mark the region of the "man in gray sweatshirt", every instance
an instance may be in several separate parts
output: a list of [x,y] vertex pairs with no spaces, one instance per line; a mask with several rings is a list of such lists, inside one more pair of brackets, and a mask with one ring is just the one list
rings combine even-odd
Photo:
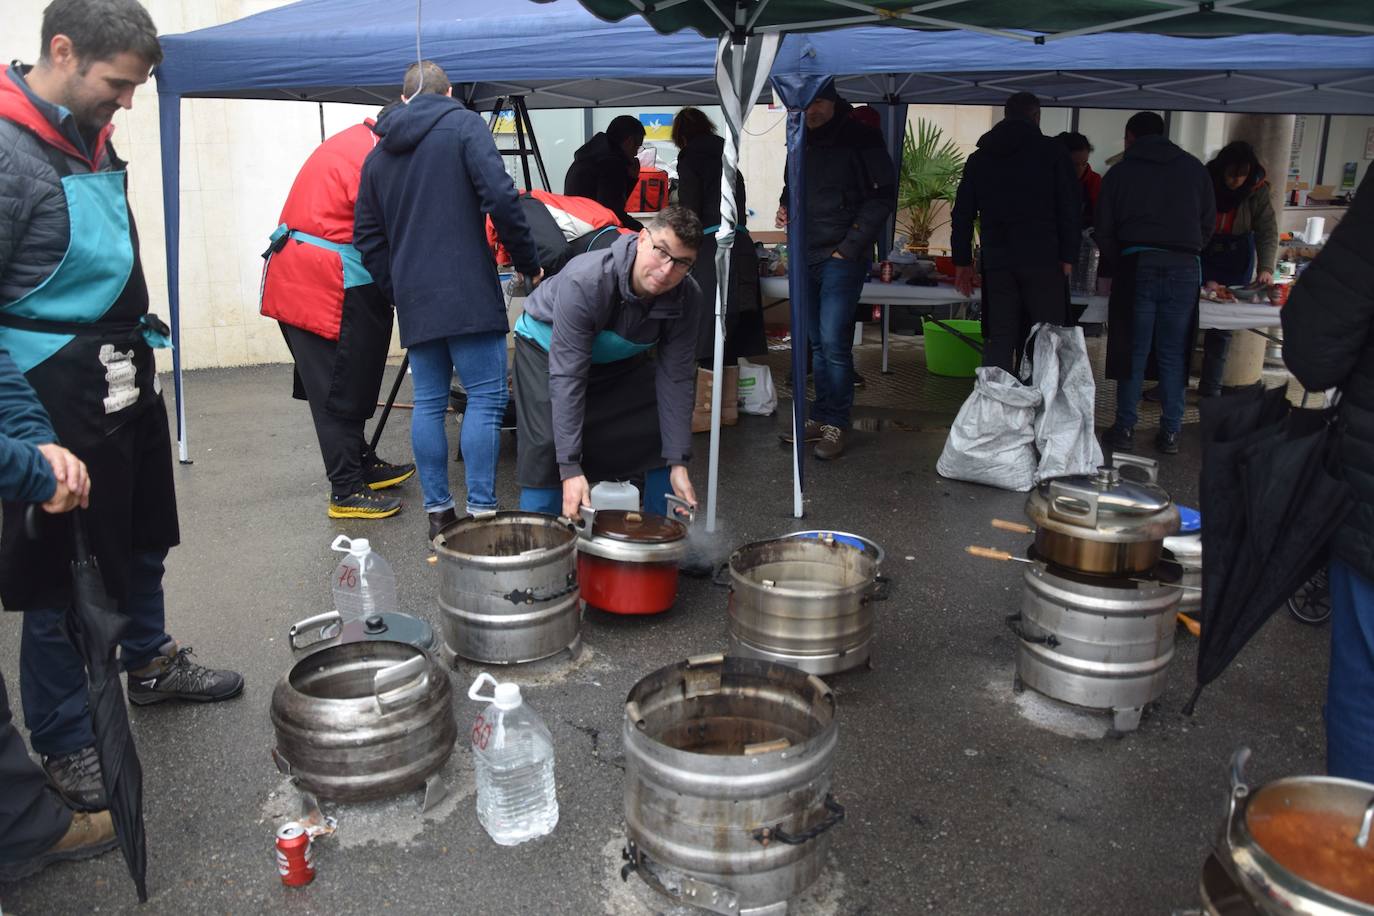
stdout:
[[608,248],[578,256],[533,291],[515,328],[514,386],[518,434],[517,476],[521,489],[520,509],[577,518],[590,501],[590,480],[622,480],[645,474],[645,511],[666,516],[666,489],[695,506],[696,499],[686,468],[691,456],[691,426],[696,368],[695,349],[700,310],[700,289],[690,274],[703,235],[700,220],[690,211],[674,205],[661,211],[638,233],[624,235]]
[[1215,197],[1210,176],[1200,161],[1166,139],[1163,119],[1155,112],[1140,112],[1130,117],[1125,129],[1125,157],[1104,176],[1097,212],[1095,237],[1102,254],[1103,273],[1112,276],[1106,375],[1118,382],[1115,424],[1104,436],[1104,444],[1113,450],[1133,451],[1138,405],[1152,341],[1157,361],[1163,417],[1154,445],[1161,454],[1177,454],[1187,378],[1187,358],[1201,282],[1198,255],[1212,234],[1215,221]]

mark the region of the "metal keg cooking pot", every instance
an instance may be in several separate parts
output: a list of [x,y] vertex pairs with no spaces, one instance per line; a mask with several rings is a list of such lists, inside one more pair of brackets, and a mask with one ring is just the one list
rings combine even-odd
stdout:
[[655,889],[677,901],[727,915],[785,912],[787,900],[803,892],[822,873],[832,829],[845,813],[830,794],[837,735],[834,694],[820,679],[791,667],[750,659],[714,655],[694,658],[658,670],[639,681],[628,694],[622,735],[626,761],[624,810],[627,834],[625,877],[633,870]]
[[439,599],[445,656],[451,661],[454,656],[489,664],[511,664],[544,659],[566,649],[575,655],[581,644],[581,609],[578,602],[578,580],[575,555],[577,535],[570,522],[543,514],[511,511],[484,518],[464,518],[446,527],[433,542],[441,577]]
[[1374,916],[1374,799],[1374,784],[1326,776],[1287,777],[1253,789],[1245,781],[1243,770],[1251,752],[1241,747],[1231,759],[1228,810],[1215,844],[1215,855],[1258,912],[1265,914],[1302,914],[1312,916]]
[[[1163,539],[1178,532],[1181,515],[1167,492],[1157,484],[1158,462],[1125,454],[1115,454],[1111,466],[1104,466],[1092,475],[1078,475],[1046,480],[1030,493],[1024,511],[1036,526],[1035,547],[1039,557],[1057,566],[1091,574],[1112,576],[1135,575],[1151,571],[1162,557]],[[1143,470],[1146,480],[1135,480],[1123,475],[1123,467]]]
[[876,623],[872,602],[886,597],[888,580],[879,577],[876,553],[852,547],[833,538],[787,537],[748,544],[736,550],[730,558],[729,638],[730,654],[781,662],[821,676],[848,670],[868,662]]
[[329,799],[360,801],[387,797],[420,786],[443,766],[452,751],[457,735],[450,684],[446,670],[426,652],[405,643],[367,640],[334,645],[309,654],[296,662],[274,689],[270,712],[277,742],[272,754],[282,772],[294,777],[303,788]]
[[680,564],[687,551],[688,526],[694,516],[688,503],[669,494],[668,504],[687,513],[688,521],[638,511],[581,509],[582,519],[578,527],[577,564],[582,600],[591,606],[613,613],[627,615],[656,614],[670,609],[676,599]]

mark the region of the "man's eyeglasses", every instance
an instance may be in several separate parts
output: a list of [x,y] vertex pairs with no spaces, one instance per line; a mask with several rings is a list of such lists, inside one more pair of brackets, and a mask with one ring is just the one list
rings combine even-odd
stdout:
[[671,263],[673,270],[684,272],[689,271],[693,268],[695,263],[694,259],[676,258],[668,249],[659,244],[653,234],[649,231],[653,251],[662,263]]

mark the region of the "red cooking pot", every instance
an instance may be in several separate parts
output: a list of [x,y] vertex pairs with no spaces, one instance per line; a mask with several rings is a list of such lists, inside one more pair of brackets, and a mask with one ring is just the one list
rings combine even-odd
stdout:
[[[680,562],[686,553],[688,524],[676,519],[637,511],[617,510],[596,511],[583,507],[578,544],[578,579],[582,599],[586,604],[612,613],[628,615],[656,614],[668,610],[676,599]],[[687,509],[686,503],[670,495],[669,502]]]

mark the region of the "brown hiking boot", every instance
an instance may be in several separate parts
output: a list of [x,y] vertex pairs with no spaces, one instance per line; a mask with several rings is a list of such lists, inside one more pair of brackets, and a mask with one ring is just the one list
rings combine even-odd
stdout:
[[843,454],[845,441],[845,431],[836,426],[826,424],[821,427],[821,438],[814,448],[813,452],[816,458],[823,460],[831,460],[839,457]]
[[[822,426],[819,421],[808,419],[805,423],[803,434],[803,441],[808,442],[818,441],[822,439]],[[793,428],[790,422],[785,429],[779,433],[780,438],[785,442],[790,443],[794,441]]]
[[13,882],[32,875],[56,862],[80,860],[104,853],[115,847],[117,839],[109,811],[90,812],[73,812],[71,823],[66,832],[54,845],[44,852],[27,860],[0,866],[0,882]]

